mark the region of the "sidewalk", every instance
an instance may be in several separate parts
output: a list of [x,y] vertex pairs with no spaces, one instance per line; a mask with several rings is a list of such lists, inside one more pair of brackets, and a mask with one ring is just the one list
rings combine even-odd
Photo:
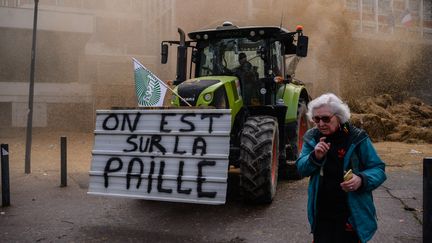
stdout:
[[[87,195],[88,176],[93,140],[92,134],[65,133],[68,137],[68,186],[60,188],[59,135],[36,134],[33,141],[32,164],[32,174],[24,174],[24,136],[8,136],[1,132],[0,143],[9,143],[10,165],[11,207],[0,208],[0,242],[101,242],[105,241],[114,242],[231,242],[312,242],[306,215],[307,187],[308,178],[298,181],[283,181],[279,183],[276,199],[270,206],[249,206],[230,199],[224,206],[214,206],[156,202],[149,201],[91,196]],[[387,171],[388,180],[373,193],[377,209],[379,229],[371,242],[381,243],[406,242],[422,242],[422,175],[418,169],[400,169]]]
[[387,179],[385,183],[374,192],[374,200],[377,208],[378,220],[378,231],[371,242],[422,242],[422,227],[423,211],[422,207],[423,203],[423,195],[422,174],[416,171],[394,171],[392,172],[387,172]]

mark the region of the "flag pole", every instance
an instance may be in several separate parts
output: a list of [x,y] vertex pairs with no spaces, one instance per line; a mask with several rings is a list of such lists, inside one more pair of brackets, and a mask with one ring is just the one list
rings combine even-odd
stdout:
[[191,107],[193,106],[189,103],[182,97],[176,92],[168,86],[165,82],[161,81],[162,84],[174,94],[178,97],[190,107]]
[[[192,107],[192,105],[188,102],[176,92],[172,89],[164,82],[158,78],[158,79],[160,82],[161,83],[174,94],[178,97],[190,107]],[[132,58],[134,61],[144,69],[146,70],[154,76],[157,77],[156,75],[155,75],[149,70],[142,65],[139,61],[134,58]]]
[[29,90],[28,112],[27,119],[26,145],[25,162],[25,173],[27,174],[31,173],[31,154],[32,132],[32,128],[33,108],[34,86],[35,59],[36,55],[36,38],[37,24],[38,4],[39,0],[34,0],[35,5],[34,10],[33,33],[31,59],[30,81]]

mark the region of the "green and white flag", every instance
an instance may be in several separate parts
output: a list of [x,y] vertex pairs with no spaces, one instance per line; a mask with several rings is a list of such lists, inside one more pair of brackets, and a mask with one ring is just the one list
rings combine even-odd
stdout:
[[136,93],[138,101],[138,105],[141,106],[151,107],[154,106],[163,106],[164,99],[167,89],[166,84],[134,58],[133,57],[134,67],[134,73]]

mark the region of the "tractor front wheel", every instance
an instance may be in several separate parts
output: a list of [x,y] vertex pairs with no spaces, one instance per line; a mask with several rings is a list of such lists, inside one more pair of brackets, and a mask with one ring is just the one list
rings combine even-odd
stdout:
[[247,118],[241,135],[240,156],[240,166],[241,174],[240,185],[243,196],[246,202],[255,203],[271,203],[275,194],[278,177],[279,133],[277,119],[270,116],[255,116]]

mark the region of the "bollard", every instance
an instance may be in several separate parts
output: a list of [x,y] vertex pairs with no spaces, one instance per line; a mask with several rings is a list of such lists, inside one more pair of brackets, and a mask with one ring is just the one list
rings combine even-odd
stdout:
[[3,207],[10,206],[10,194],[9,173],[9,161],[8,144],[1,144],[0,148],[1,152],[1,172],[2,192],[2,205]]
[[62,136],[60,140],[61,144],[61,152],[60,150],[61,158],[61,181],[60,186],[62,187],[66,187],[67,185],[67,138],[64,136]]
[[432,242],[432,157],[428,157],[423,159],[423,242]]

